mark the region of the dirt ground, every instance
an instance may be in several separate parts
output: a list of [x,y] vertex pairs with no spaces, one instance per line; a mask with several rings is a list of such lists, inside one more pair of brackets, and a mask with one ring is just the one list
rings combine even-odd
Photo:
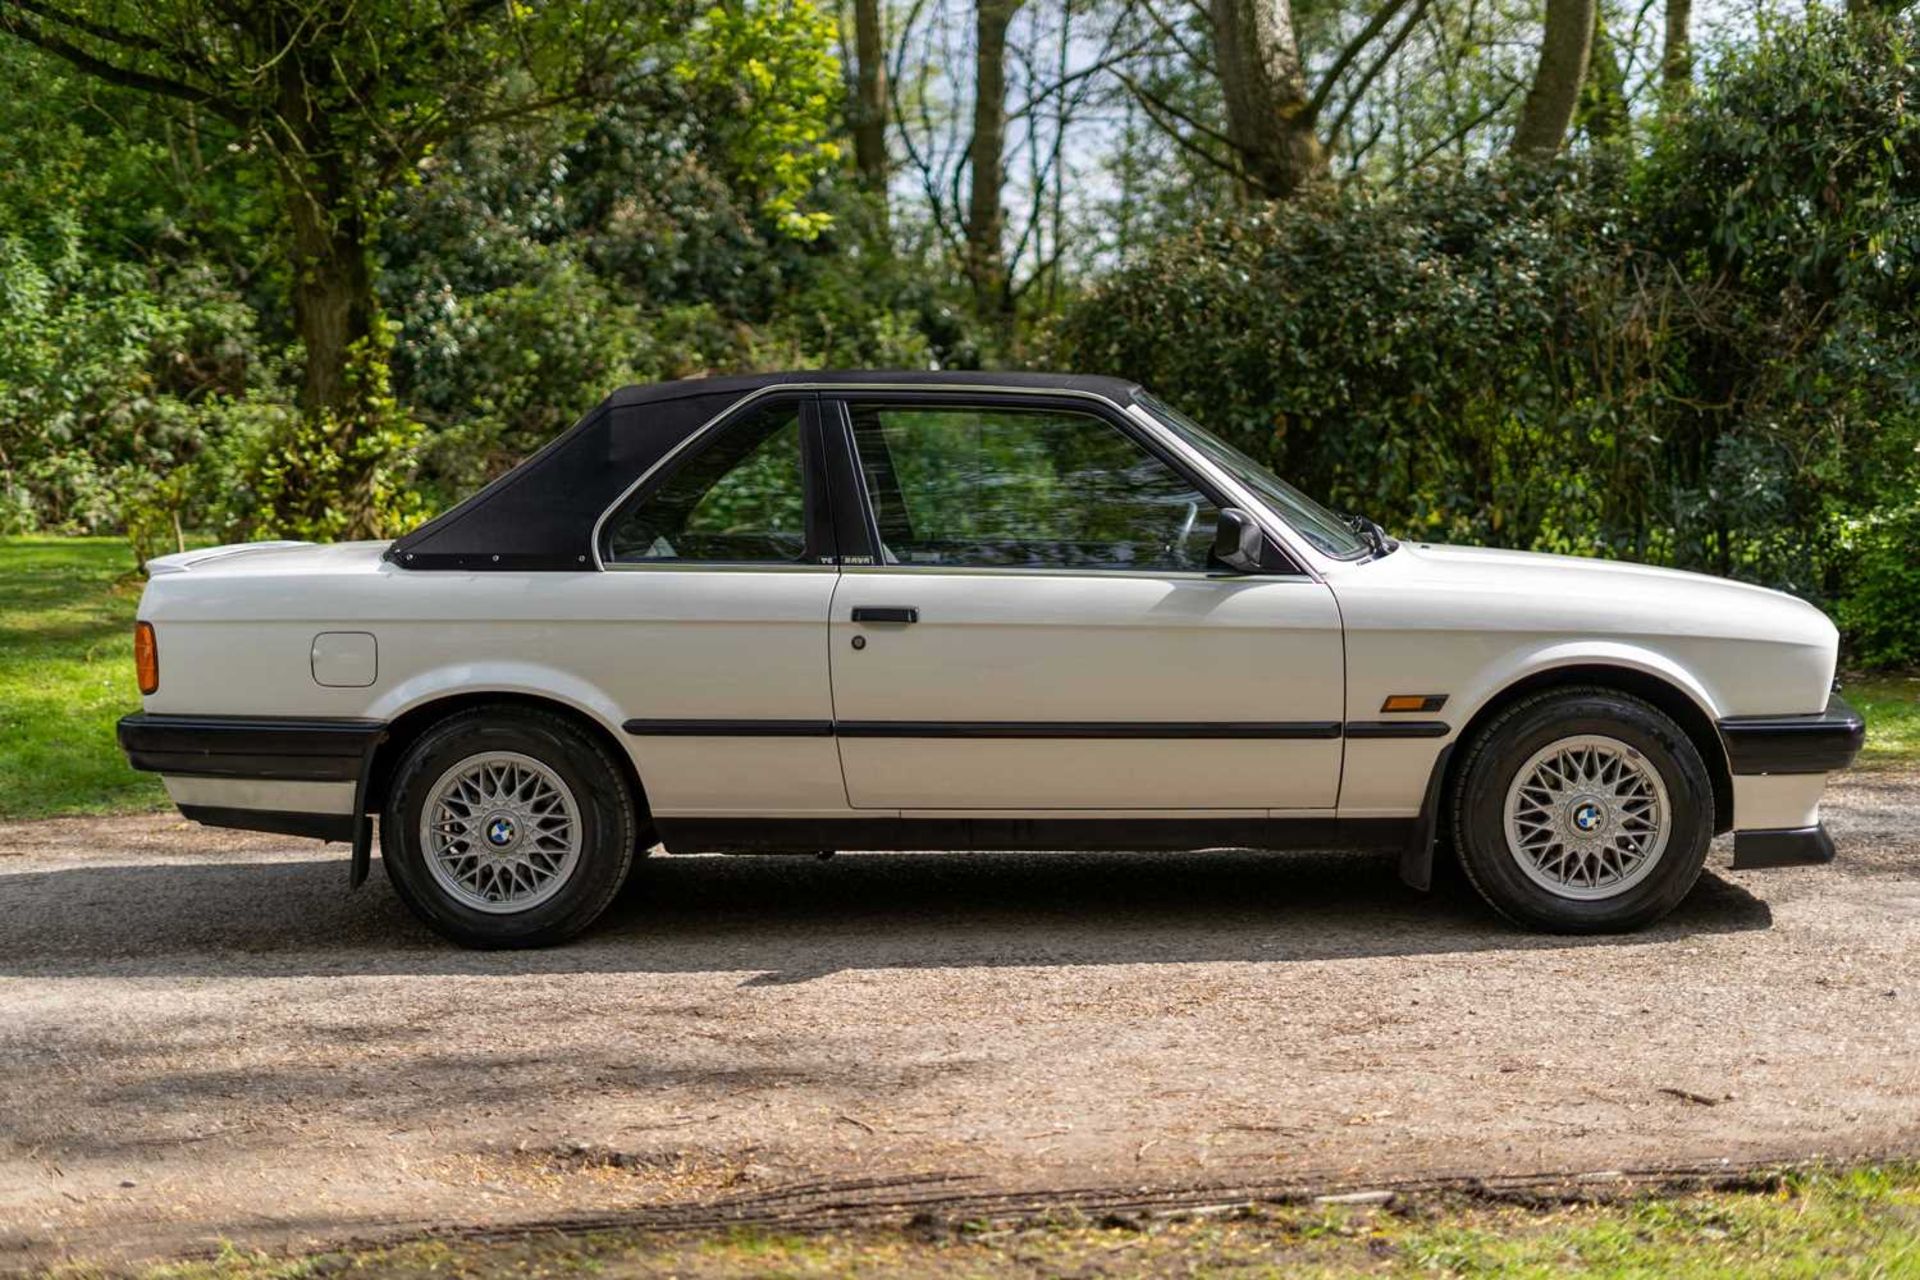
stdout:
[[1349,1188],[1452,1175],[1505,1177],[1920,1151],[1920,771],[1854,773],[1829,794],[1842,861],[1828,868],[1732,874],[1722,847],[1697,891],[1669,922],[1631,938],[1566,941],[1506,929],[1454,882],[1425,897],[1398,886],[1390,859],[1351,855],[843,855],[837,858],[653,858],[589,938],[547,953],[475,954],[445,946],[411,920],[379,876],[351,895],[340,847],[206,830],[163,816],[0,826],[0,1270],[198,1250],[224,1238],[263,1248],[305,1248],[423,1228],[588,1218],[645,1221],[934,1205],[965,1214],[1021,1203],[1224,1198],[1267,1187]]

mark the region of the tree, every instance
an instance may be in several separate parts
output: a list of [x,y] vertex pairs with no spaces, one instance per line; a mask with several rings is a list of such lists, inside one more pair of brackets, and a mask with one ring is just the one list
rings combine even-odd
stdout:
[[[1332,54],[1316,82],[1308,77],[1291,0],[1208,0],[1206,11],[1213,48],[1209,66],[1220,88],[1226,128],[1218,130],[1136,76],[1124,80],[1155,124],[1175,139],[1182,149],[1233,175],[1245,191],[1264,199],[1288,199],[1325,177],[1332,144],[1344,134],[1368,91],[1409,41],[1429,11],[1430,0],[1384,0]],[[1199,63],[1203,57],[1146,1],[1145,10],[1187,61]]]
[[1529,159],[1547,159],[1557,154],[1572,121],[1585,79],[1596,26],[1596,0],[1546,0],[1544,28],[1534,76],[1509,147],[1514,156]]
[[885,44],[880,0],[853,0],[855,81],[850,120],[857,169],[866,188],[884,203],[890,168],[887,149],[888,97]]
[[977,306],[985,318],[1006,317],[1012,305],[1004,249],[1003,189],[1005,184],[1006,68],[1008,30],[1022,0],[978,0],[975,11],[975,78],[972,134],[968,150],[969,192],[965,224],[966,268]]
[[1631,125],[1631,117],[1626,92],[1626,80],[1614,42],[1607,29],[1603,6],[1596,3],[1590,55],[1579,110],[1580,119],[1589,138],[1596,143],[1626,143]]
[[1239,156],[1247,184],[1262,195],[1285,199],[1325,172],[1325,155],[1315,130],[1315,111],[1304,73],[1289,0],[1210,0],[1209,8],[1227,125],[1226,137]]
[[1690,33],[1692,0],[1666,0],[1665,13],[1665,39],[1662,53],[1661,78],[1663,87],[1671,96],[1685,95],[1690,89],[1692,73],[1692,55]]
[[[473,129],[594,98],[617,72],[666,42],[666,14],[603,0],[528,6],[488,0],[386,0],[345,6],[329,0],[261,0],[239,5],[210,0],[152,0],[138,5],[117,0],[0,0],[0,30],[105,82],[155,95],[200,118],[213,117],[232,131],[237,146],[265,161],[275,191],[294,322],[305,360],[299,399],[308,430],[305,446],[332,452],[317,473],[348,493],[365,488],[369,466],[361,437],[379,428],[368,417],[385,409],[385,351],[372,252],[384,199],[435,148]],[[364,502],[351,499],[343,533],[375,533],[381,517]],[[311,502],[296,473],[286,490],[296,502]]]

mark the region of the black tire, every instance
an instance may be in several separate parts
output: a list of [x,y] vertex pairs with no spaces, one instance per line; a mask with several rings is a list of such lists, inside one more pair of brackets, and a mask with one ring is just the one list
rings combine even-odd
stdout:
[[[631,870],[641,832],[634,796],[621,769],[603,745],[563,717],[531,708],[499,706],[468,709],[432,726],[406,751],[393,776],[380,824],[383,864],[396,893],[425,924],[462,946],[481,949],[532,948],[563,942],[587,928],[610,904]],[[553,895],[523,911],[491,912],[466,904],[435,877],[420,842],[421,813],[436,782],[456,764],[492,750],[530,758],[552,772],[572,795],[581,831],[577,860]]]
[[[1525,697],[1499,712],[1472,741],[1455,777],[1451,804],[1456,852],[1468,879],[1487,902],[1508,919],[1538,930],[1574,934],[1622,932],[1640,928],[1666,915],[1688,894],[1700,876],[1714,832],[1712,780],[1698,750],[1679,727],[1659,709],[1635,697],[1606,688],[1584,687],[1550,691]],[[1521,768],[1551,743],[1577,735],[1600,735],[1628,745],[1661,779],[1671,812],[1672,825],[1665,847],[1643,878],[1610,896],[1583,900],[1555,893],[1528,876],[1507,837],[1505,809],[1509,790]]]

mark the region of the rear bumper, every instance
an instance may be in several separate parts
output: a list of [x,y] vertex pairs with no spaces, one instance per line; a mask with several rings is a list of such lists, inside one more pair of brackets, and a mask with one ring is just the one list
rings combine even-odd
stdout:
[[1804,828],[1740,831],[1735,834],[1733,869],[1739,870],[1825,864],[1835,860],[1835,845],[1823,823]]
[[383,722],[364,719],[162,715],[136,713],[120,720],[118,739],[133,768],[160,774],[182,815],[204,824],[354,842],[362,831],[363,800],[374,752],[387,731]]
[[118,725],[118,739],[133,768],[167,775],[321,782],[350,782],[358,779],[363,761],[385,731],[382,721],[336,718],[295,719],[276,717],[159,715],[137,713],[123,718]]
[[1835,693],[1822,712],[1808,715],[1731,717],[1718,722],[1732,775],[1826,774],[1849,768],[1862,748],[1865,732],[1864,720],[1857,711]]

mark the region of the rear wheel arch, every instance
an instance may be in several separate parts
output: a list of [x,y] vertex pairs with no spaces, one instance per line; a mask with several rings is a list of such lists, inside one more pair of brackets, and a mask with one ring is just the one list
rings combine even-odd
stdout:
[[436,698],[409,708],[388,724],[386,736],[376,749],[369,775],[363,812],[380,813],[385,806],[393,774],[414,743],[435,725],[456,714],[485,707],[536,710],[562,719],[596,740],[603,747],[624,776],[637,815],[645,828],[651,828],[650,808],[644,786],[630,754],[613,731],[595,717],[559,700],[521,693],[473,691]]

